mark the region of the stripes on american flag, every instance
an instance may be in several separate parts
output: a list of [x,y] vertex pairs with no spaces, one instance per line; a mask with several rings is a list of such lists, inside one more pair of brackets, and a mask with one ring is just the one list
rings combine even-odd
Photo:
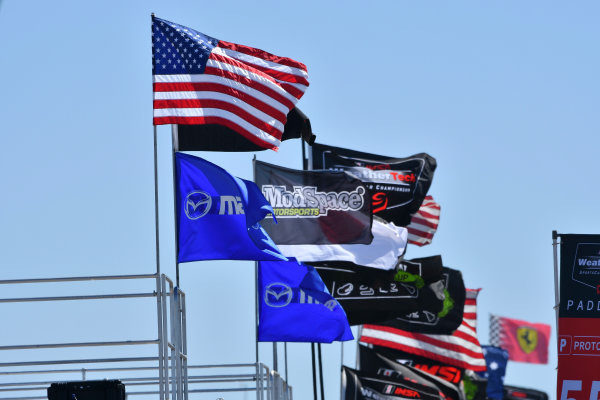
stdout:
[[429,358],[446,364],[476,371],[482,371],[486,370],[485,360],[480,343],[477,338],[476,327],[476,299],[480,289],[467,289],[464,315],[462,325],[451,335],[439,335],[415,333],[380,325],[364,325],[362,331],[360,342],[397,349],[406,352]]
[[218,40],[187,27],[168,21],[153,17],[152,22],[154,117],[154,125],[169,124],[217,124],[226,126],[259,146],[276,150],[280,144],[287,114],[302,96],[309,85],[306,66],[292,59],[277,56],[259,49]]
[[407,226],[408,232],[408,243],[414,244],[419,246],[423,246],[431,243],[434,235],[438,228],[441,210],[440,205],[433,200],[433,197],[429,195],[425,197],[423,202],[418,211],[412,216],[411,223]]

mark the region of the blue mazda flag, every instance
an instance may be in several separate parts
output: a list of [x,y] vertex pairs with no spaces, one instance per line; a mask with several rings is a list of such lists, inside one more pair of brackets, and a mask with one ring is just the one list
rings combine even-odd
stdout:
[[504,397],[504,378],[509,357],[508,351],[502,348],[494,346],[488,346],[484,345],[482,348],[486,363],[487,371],[478,374],[487,379],[487,396],[489,399],[502,400]]
[[352,340],[353,336],[343,308],[339,304],[329,293],[320,277],[314,268],[291,259],[290,261],[260,262],[258,275],[259,305],[258,341],[307,342],[330,343],[334,341],[341,341]]
[[177,191],[176,195],[178,234],[178,262],[225,259],[234,260],[286,260],[277,247],[264,230],[259,223],[267,214],[272,212],[271,206],[254,183],[233,176],[222,168],[203,159],[183,153],[176,153],[176,165]]

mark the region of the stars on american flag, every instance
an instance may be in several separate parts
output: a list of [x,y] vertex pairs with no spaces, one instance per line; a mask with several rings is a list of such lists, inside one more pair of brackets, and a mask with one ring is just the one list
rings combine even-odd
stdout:
[[207,61],[213,48],[217,45],[218,40],[191,29],[172,23],[168,23],[157,18],[153,20],[152,35],[153,59],[153,73],[162,74],[203,74]]

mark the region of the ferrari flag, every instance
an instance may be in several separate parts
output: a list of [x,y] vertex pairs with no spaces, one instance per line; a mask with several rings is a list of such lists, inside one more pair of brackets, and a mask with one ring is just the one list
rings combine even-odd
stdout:
[[540,364],[548,364],[548,348],[550,337],[550,325],[546,324],[529,322],[490,314],[490,319],[489,340],[491,345],[500,347],[507,350],[509,354],[509,359],[513,361]]
[[277,149],[280,143],[287,115],[304,93],[309,84],[306,65],[289,58],[276,56],[259,49],[219,40],[182,25],[158,18],[152,17],[152,26],[154,114],[154,124],[217,124],[226,126],[261,147]]

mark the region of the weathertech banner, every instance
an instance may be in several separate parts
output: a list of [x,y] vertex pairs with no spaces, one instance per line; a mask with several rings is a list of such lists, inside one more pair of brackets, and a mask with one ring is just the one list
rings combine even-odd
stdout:
[[391,372],[390,376],[384,376],[373,373],[367,373],[342,366],[342,400],[389,400],[400,399],[445,400],[444,394],[437,389],[420,383],[409,380]]
[[443,309],[444,301],[443,285],[439,282],[442,278],[441,256],[436,256],[410,261],[402,261],[398,271],[386,271],[356,266],[350,263],[333,262],[329,263],[315,263],[314,266],[331,293],[342,306],[346,312],[350,325],[354,325],[370,323],[380,323],[401,316],[417,312],[426,312],[432,315],[436,315]]
[[323,244],[370,244],[373,238],[371,232],[372,218],[370,193],[365,184],[355,177],[344,172],[326,171],[304,171],[290,169],[258,161],[254,161],[255,182],[273,208],[277,223],[268,217],[261,223],[275,243],[284,245]]
[[421,369],[410,366],[406,364],[400,363],[381,354],[376,351],[365,346],[359,346],[359,354],[358,358],[360,366],[359,368],[361,372],[376,374],[382,376],[389,376],[402,378],[434,388],[442,392],[447,400],[458,400],[463,398],[461,391],[458,387],[460,380],[453,383],[438,376],[429,373]]
[[425,153],[416,154],[405,158],[394,158],[315,143],[312,147],[312,169],[326,169],[350,172],[366,183],[372,194],[373,213],[378,216],[399,226],[407,226],[411,221],[411,216],[418,211],[430,187],[437,164],[435,158]]
[[[469,306],[467,303],[465,287],[461,272],[447,267],[443,267],[440,282],[443,294],[444,306],[444,313],[435,313],[426,308],[401,315],[387,321],[381,323],[381,325],[412,332],[443,335],[448,335],[453,333],[461,324],[465,316],[464,313]],[[469,302],[474,302],[474,299],[469,299]]]
[[600,392],[600,338],[600,235],[586,235],[560,235],[560,293],[558,339],[558,366],[557,399],[567,399],[580,400],[597,399]]
[[542,364],[548,364],[548,350],[551,326],[547,324],[535,323],[513,319],[490,314],[490,319],[489,340],[491,345],[500,347],[508,351],[510,360],[512,361]]
[[[415,333],[388,326],[378,325],[364,325],[361,333],[360,342],[399,350],[407,352],[461,368],[476,371],[482,371],[486,369],[486,365],[481,346],[477,338],[476,328],[471,324],[466,311],[462,323],[452,335],[439,335]],[[467,289],[466,300],[475,300],[480,289]]]

